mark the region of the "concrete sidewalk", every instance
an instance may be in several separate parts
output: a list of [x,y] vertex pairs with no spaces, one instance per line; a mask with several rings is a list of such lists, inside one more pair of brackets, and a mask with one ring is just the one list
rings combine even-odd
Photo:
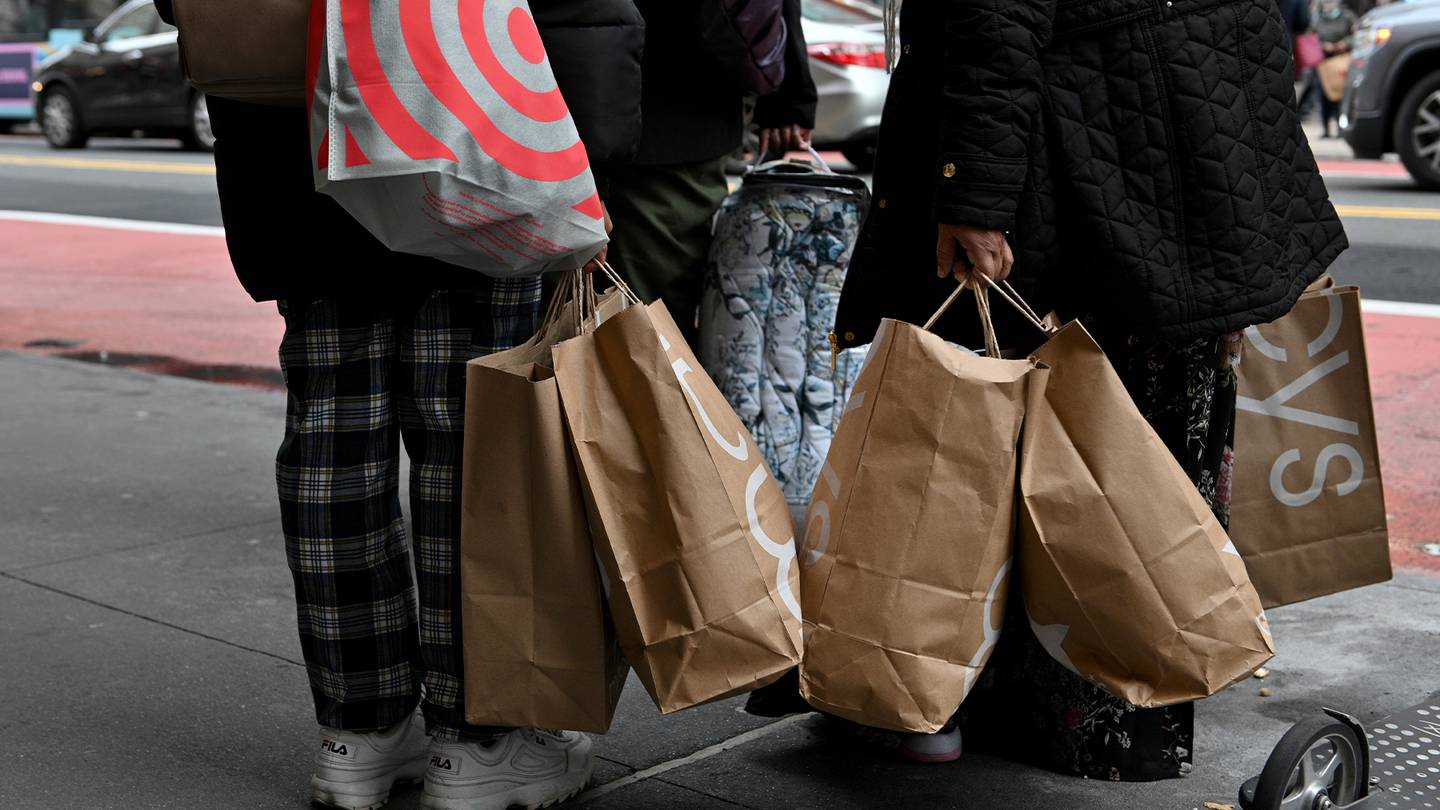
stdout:
[[[0,353],[0,707],[0,808],[303,808],[315,735],[275,504],[272,461],[282,426],[284,400],[280,395],[23,354]],[[575,805],[594,808],[873,807],[1184,810],[1233,801],[1239,781],[1257,770],[1288,724],[1330,704],[1372,720],[1440,690],[1440,578],[1404,574],[1392,583],[1272,612],[1280,652],[1263,699],[1251,680],[1199,706],[1196,768],[1188,779],[1144,785],[1077,781],[977,755],[952,766],[911,766],[834,736],[814,717],[765,722],[742,714],[733,700],[661,718],[637,682],[628,688],[614,732],[600,740],[596,787]],[[416,808],[418,790],[398,790],[391,807]]]

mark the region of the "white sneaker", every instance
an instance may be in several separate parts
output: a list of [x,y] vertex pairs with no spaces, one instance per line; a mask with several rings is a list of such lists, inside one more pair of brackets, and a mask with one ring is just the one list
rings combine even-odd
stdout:
[[426,810],[503,810],[516,805],[531,810],[559,803],[579,793],[589,781],[592,769],[591,741],[587,735],[577,732],[521,728],[513,731],[491,744],[469,743],[433,743],[421,805]]
[[348,810],[375,810],[387,803],[393,785],[399,782],[420,782],[425,775],[429,740],[424,731],[423,721],[418,712],[405,721],[381,732],[361,733],[322,728],[320,746],[315,759],[315,771],[311,783],[311,799],[321,805]]

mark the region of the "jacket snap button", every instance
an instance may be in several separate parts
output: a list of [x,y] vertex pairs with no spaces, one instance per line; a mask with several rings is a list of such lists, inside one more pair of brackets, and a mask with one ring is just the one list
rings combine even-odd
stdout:
[[942,173],[944,177],[949,178],[953,177],[956,173],[956,166],[952,163],[946,163],[942,169]]
[[883,209],[887,207],[887,200],[883,198],[878,200],[877,204],[879,208]]

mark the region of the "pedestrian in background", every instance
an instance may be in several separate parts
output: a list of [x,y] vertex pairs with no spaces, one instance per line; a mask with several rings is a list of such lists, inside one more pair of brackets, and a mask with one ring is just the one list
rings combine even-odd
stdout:
[[[711,239],[711,221],[729,191],[724,162],[741,145],[746,124],[744,110],[746,87],[711,52],[701,20],[703,3],[668,0],[636,0],[646,25],[642,96],[643,132],[633,161],[596,167],[608,189],[606,203],[614,225],[608,259],[644,301],[662,300],[692,345],[696,343],[696,318]],[[786,35],[783,83],[778,91],[757,99],[754,121],[761,131],[762,149],[806,149],[814,122],[817,93],[809,69],[799,12],[800,0],[783,0]]]
[[[884,111],[874,178],[874,200],[856,249],[837,316],[836,335],[842,348],[870,342],[883,316],[923,324],[966,274],[1007,277],[1036,308],[1083,320],[1099,341],[1139,407],[1220,519],[1227,524],[1235,406],[1234,366],[1242,328],[1281,317],[1348,244],[1300,125],[1292,82],[1289,33],[1309,25],[1293,8],[1284,19],[1273,0],[1240,0],[1182,8],[1142,0],[1063,4],[1052,0],[934,0],[904,4],[899,19],[899,57]],[[1050,658],[1032,632],[1017,598],[991,662],[961,712],[972,749],[985,749],[1073,774],[1099,779],[1148,780],[1180,776],[1190,769],[1194,744],[1193,704],[1143,710],[1107,693]],[[982,346],[974,314],[959,306],[935,324],[937,334],[966,345]],[[959,734],[954,725],[910,747],[930,762],[958,757]],[[1041,336],[1016,315],[997,318],[1000,339],[1019,351],[1031,348]]]
[[[1289,34],[1292,53],[1298,53],[1300,49],[1300,38],[1311,33],[1312,19],[1310,0],[1277,0],[1278,6]],[[1302,117],[1308,116],[1314,104],[1315,87],[1317,83],[1313,65],[1303,64],[1303,60],[1298,60],[1296,66],[1295,78],[1297,86],[1296,90]]]
[[1358,19],[1356,13],[1343,5],[1340,0],[1320,0],[1313,13],[1313,26],[1327,60],[1316,69],[1315,91],[1318,95],[1324,138],[1339,137],[1338,120],[1340,103],[1343,98],[1344,78],[1348,70],[1351,41]]
[[[276,466],[282,526],[296,594],[299,632],[319,730],[311,798],[334,808],[369,808],[384,804],[395,781],[425,778],[423,808],[491,808],[562,801],[592,765],[588,737],[568,731],[475,727],[464,720],[460,592],[460,502],[467,361],[516,346],[533,336],[539,317],[540,283],[537,278],[494,279],[432,259],[389,251],[329,197],[314,191],[308,115],[304,108],[252,104],[211,95],[207,101],[214,131],[216,174],[228,249],[239,281],[256,301],[275,301],[286,325],[279,352],[287,393],[287,417]],[[591,158],[611,162],[627,160],[640,136],[640,62],[644,25],[631,0],[533,0],[530,4],[556,77]],[[401,442],[410,461],[409,532],[399,502]],[[161,15],[173,22],[169,0],[160,0]]]

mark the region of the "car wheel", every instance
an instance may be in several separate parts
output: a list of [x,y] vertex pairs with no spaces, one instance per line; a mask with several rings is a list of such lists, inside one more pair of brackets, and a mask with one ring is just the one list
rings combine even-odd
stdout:
[[84,129],[78,106],[74,98],[69,91],[61,87],[48,89],[42,96],[39,115],[41,128],[45,138],[51,147],[59,149],[74,149],[83,147],[88,140],[88,134]]
[[1440,71],[1422,79],[1408,92],[1401,103],[1395,124],[1394,141],[1398,152],[1406,168],[1419,184],[1429,189],[1440,190]]
[[859,171],[868,172],[873,170],[876,158],[876,143],[874,139],[845,145],[840,149],[845,158]]
[[188,118],[188,126],[182,138],[188,148],[208,152],[213,152],[215,139],[211,125],[205,94],[197,92],[193,95],[189,105]]

